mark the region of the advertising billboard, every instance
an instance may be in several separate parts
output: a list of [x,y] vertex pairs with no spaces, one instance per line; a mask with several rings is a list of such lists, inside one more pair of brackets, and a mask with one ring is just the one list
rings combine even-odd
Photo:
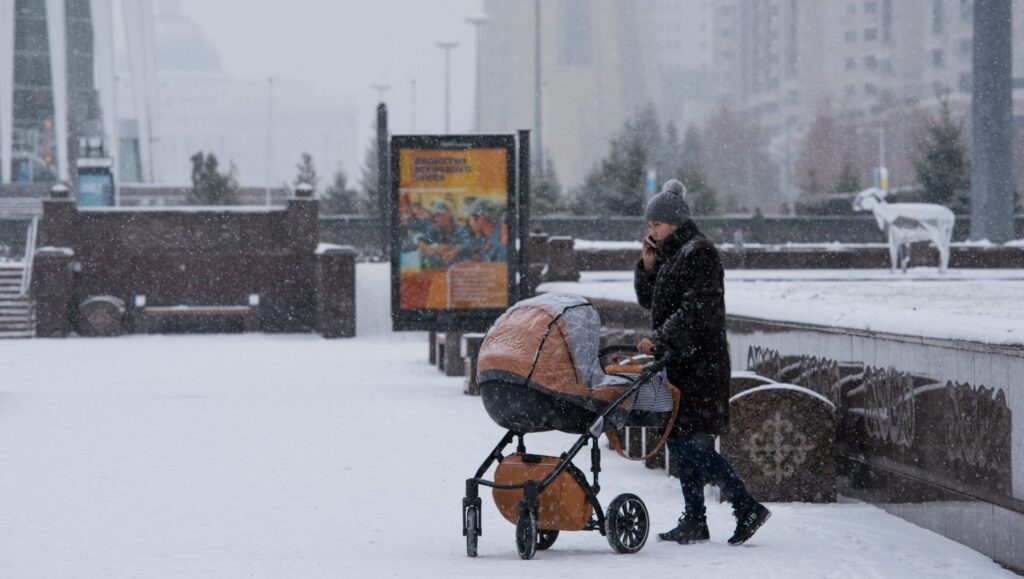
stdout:
[[514,235],[513,216],[515,139],[509,135],[476,135],[472,136],[394,136],[391,141],[392,229],[391,257],[393,327],[397,330],[450,330],[481,331],[510,305],[513,294]]

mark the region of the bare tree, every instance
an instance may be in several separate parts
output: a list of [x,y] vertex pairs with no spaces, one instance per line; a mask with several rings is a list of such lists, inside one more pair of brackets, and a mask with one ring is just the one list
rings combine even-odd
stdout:
[[772,203],[779,195],[777,183],[778,167],[771,159],[767,150],[767,137],[757,121],[751,117],[737,114],[724,104],[708,121],[703,132],[704,152],[708,182],[720,194],[727,211],[747,210]]

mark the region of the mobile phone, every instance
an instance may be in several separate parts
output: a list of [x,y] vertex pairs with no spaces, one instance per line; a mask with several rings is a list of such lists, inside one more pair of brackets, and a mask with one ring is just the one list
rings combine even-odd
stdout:
[[645,240],[648,246],[652,249],[656,249],[658,244],[652,235],[648,235]]

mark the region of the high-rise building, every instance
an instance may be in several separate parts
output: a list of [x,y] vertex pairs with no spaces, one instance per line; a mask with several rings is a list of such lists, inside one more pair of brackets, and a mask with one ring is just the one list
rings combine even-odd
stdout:
[[634,3],[640,17],[639,42],[643,43],[644,58],[652,60],[653,92],[649,97],[663,119],[675,123],[680,130],[691,124],[701,124],[715,107],[716,81],[713,65],[713,0],[648,0]]
[[[806,124],[827,99],[837,108],[859,115],[876,114],[895,104],[926,103],[940,94],[969,100],[972,87],[973,0],[861,0],[823,3],[812,0],[717,0],[715,12],[715,68],[720,72],[719,97],[754,115],[775,135],[788,123]],[[1024,41],[1014,42],[1014,87],[1024,90]],[[1023,40],[1024,0],[1013,0],[1015,38]]]
[[[563,184],[574,185],[607,153],[608,141],[637,108],[651,102],[662,119],[675,122],[679,130],[691,123],[702,125],[712,111],[724,105],[760,124],[770,139],[772,156],[783,168],[776,188],[791,196],[796,189],[791,170],[803,135],[826,104],[834,111],[882,125],[893,110],[912,104],[934,105],[939,94],[949,98],[958,112],[970,111],[974,0],[600,0],[545,0],[540,2],[541,114],[536,116],[535,45],[537,3],[518,0],[484,0],[484,9],[490,18],[481,34],[481,122],[483,131],[509,131],[541,124],[541,145],[553,161]],[[1013,3],[1014,94],[1018,115],[1024,115],[1024,0],[1007,0]]]
[[[672,121],[681,134],[689,124],[701,125],[716,105],[718,79],[714,66],[714,0],[545,0],[539,3],[516,0],[484,0],[483,8],[489,19],[481,31],[480,54],[481,130],[507,132],[522,128],[540,129],[540,146],[553,162],[560,179],[567,185],[575,185],[607,154],[609,141],[626,121],[643,106],[653,105],[662,121]],[[535,78],[535,36],[539,14],[541,115],[535,115],[538,88]]]
[[[773,155],[786,168],[794,161],[793,145],[826,105],[848,117],[884,124],[888,112],[901,106],[934,104],[947,97],[960,114],[970,112],[974,0],[847,0],[827,3],[814,0],[716,0],[714,8],[714,66],[719,75],[718,98],[758,120],[773,140]],[[1024,0],[1012,0],[1014,16],[1014,57],[1015,99],[1019,113],[1024,115]],[[793,194],[795,185],[783,169],[781,189]]]
[[[651,99],[655,91],[654,77],[650,72],[653,62],[645,57],[641,16],[631,3],[614,0],[567,0],[532,2],[517,0],[485,0],[482,7],[489,20],[481,34],[480,118],[482,132],[507,132],[526,128],[541,129],[534,139],[534,154],[540,148],[552,162],[560,178],[567,184],[579,182],[585,173],[605,155],[609,139],[620,128],[627,117]],[[535,34],[538,24],[540,28],[540,87],[535,81]],[[538,89],[541,93],[541,128],[534,125]]]

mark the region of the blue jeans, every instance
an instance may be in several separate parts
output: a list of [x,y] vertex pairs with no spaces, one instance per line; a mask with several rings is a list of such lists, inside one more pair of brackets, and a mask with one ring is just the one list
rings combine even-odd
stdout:
[[672,469],[681,481],[686,516],[693,518],[704,518],[706,514],[703,489],[706,479],[713,481],[721,490],[725,498],[737,509],[754,501],[741,480],[729,464],[714,448],[714,437],[705,434],[683,435],[672,434],[667,442]]

